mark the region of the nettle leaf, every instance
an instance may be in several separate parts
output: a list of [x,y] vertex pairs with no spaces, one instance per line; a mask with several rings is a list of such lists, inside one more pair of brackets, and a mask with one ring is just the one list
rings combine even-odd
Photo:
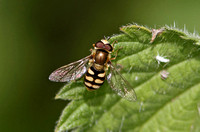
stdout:
[[[117,59],[112,62],[120,64],[122,68],[121,73],[133,87],[137,95],[138,100],[134,102],[130,102],[117,95],[110,87],[107,82],[98,90],[90,92],[86,90],[83,84],[83,79],[65,85],[56,96],[57,99],[72,100],[63,111],[55,130],[57,132],[61,132],[66,130],[94,132],[95,131],[127,131],[134,132],[175,131],[187,132],[190,131],[200,131],[200,52],[199,37],[186,33],[174,28],[168,27],[164,27],[160,29],[150,29],[142,26],[134,25],[129,25],[119,28],[122,32],[121,34],[112,36],[109,41],[112,43],[117,40],[115,47],[115,51],[119,48]],[[161,61],[166,58],[170,60],[167,63]],[[156,57],[162,57],[159,59]]]

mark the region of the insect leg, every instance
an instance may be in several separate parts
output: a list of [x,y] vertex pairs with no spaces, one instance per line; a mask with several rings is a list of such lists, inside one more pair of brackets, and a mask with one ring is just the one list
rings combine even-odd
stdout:
[[113,48],[114,46],[114,44],[119,42],[116,40],[111,44]]
[[111,60],[115,60],[117,58],[118,52],[119,50],[123,48],[124,47],[120,47],[120,48],[116,50],[115,57],[110,59]]

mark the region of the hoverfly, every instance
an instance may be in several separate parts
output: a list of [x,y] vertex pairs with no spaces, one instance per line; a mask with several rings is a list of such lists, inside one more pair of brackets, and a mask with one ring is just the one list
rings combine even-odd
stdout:
[[[113,60],[117,57],[111,58],[111,53],[115,51],[114,50],[113,47],[114,43],[110,44],[106,39],[102,39],[102,40],[97,42],[93,45],[94,49],[92,49],[91,54],[91,55],[77,61],[61,67],[52,72],[49,77],[49,80],[57,82],[68,82],[81,78],[84,74],[84,85],[86,86],[87,90],[91,91],[99,89],[102,84],[103,86],[103,84],[106,78],[111,88],[118,93],[118,95],[130,101],[135,101],[136,99],[136,95],[134,90],[132,87],[126,80],[119,72],[117,68],[112,64],[111,60]],[[107,79],[106,76],[106,70],[107,72],[109,67],[111,72],[107,75]]]

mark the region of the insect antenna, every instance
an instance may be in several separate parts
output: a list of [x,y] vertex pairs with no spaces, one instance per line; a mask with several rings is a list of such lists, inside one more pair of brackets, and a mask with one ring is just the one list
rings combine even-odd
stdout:
[[108,40],[112,37],[107,36],[109,37],[104,36],[105,41],[106,40]]

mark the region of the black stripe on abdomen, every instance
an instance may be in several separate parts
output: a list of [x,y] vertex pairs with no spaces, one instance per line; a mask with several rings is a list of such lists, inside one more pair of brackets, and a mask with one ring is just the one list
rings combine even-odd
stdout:
[[101,85],[103,85],[105,78],[105,72],[104,70],[100,71],[96,70],[92,65],[87,71],[84,78],[84,83],[88,90],[95,90],[99,88],[100,88]]

